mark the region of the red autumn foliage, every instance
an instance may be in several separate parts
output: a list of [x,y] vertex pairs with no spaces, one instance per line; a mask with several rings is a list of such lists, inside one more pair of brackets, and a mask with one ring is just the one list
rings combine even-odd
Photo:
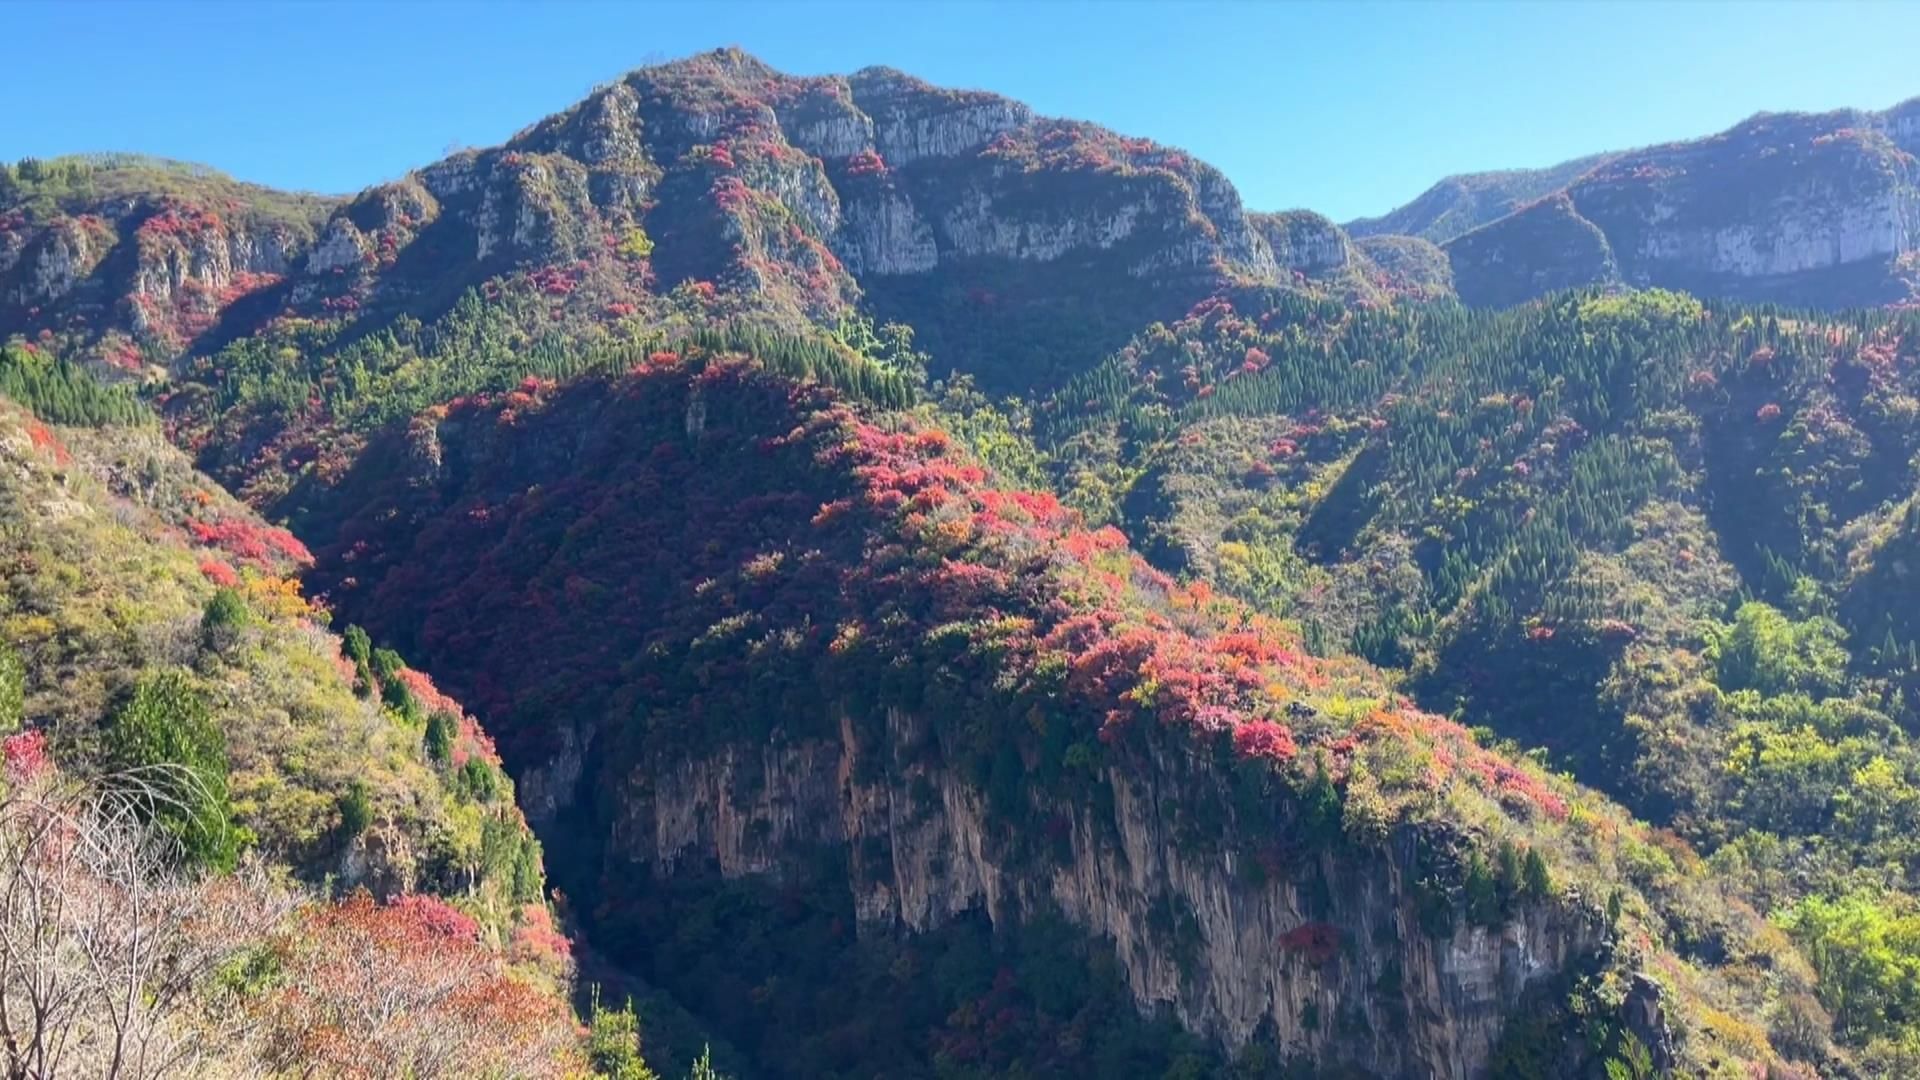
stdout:
[[34,730],[11,735],[0,741],[0,762],[3,762],[5,779],[12,784],[24,784],[44,774],[52,765],[44,731]]
[[233,557],[264,569],[275,569],[275,561],[286,561],[298,565],[309,565],[314,559],[306,547],[287,530],[235,519],[217,522],[189,521],[188,528],[195,542],[217,547]]
[[463,715],[463,711],[459,703],[441,692],[427,674],[410,668],[403,668],[398,676],[427,713],[442,712],[457,716]]
[[559,1076],[566,1070],[574,1033],[564,1003],[508,973],[502,959],[477,942],[472,922],[435,899],[411,897],[383,906],[362,889],[336,904],[308,907],[283,953],[284,980],[257,1007],[268,1045],[281,1046],[305,1070],[327,1075],[440,1077],[486,1075]]
[[1282,762],[1289,761],[1297,754],[1298,749],[1289,729],[1282,725],[1267,721],[1249,721],[1234,730],[1233,739],[1236,750],[1246,757],[1267,758]]
[[459,911],[437,896],[416,893],[400,897],[392,901],[390,907],[405,918],[413,920],[428,933],[447,938],[462,941],[479,940],[479,925],[471,916]]
[[142,362],[142,355],[137,345],[126,339],[118,339],[113,341],[103,354],[103,360],[110,366],[119,370],[131,372],[138,371]]
[[31,422],[26,426],[27,435],[32,446],[50,456],[56,463],[64,465],[71,462],[71,455],[68,449],[54,433],[46,425],[36,422]]
[[218,586],[233,587],[239,585],[239,577],[235,570],[226,563],[212,559],[204,559],[199,564],[199,570],[208,580]]
[[549,265],[528,272],[528,280],[537,290],[548,296],[563,297],[570,295],[578,285],[578,275],[575,269]]
[[555,927],[551,913],[544,904],[527,904],[522,908],[519,923],[513,933],[509,948],[514,959],[537,961],[564,960],[571,956],[571,941]]
[[[514,426],[470,445],[473,476],[490,486],[353,500],[406,512],[343,522],[330,563],[342,616],[419,645],[421,657],[489,718],[531,714],[526,702],[565,702],[571,707],[650,709],[687,718],[686,731],[761,709],[795,717],[832,714],[813,688],[952,678],[977,689],[982,713],[1005,704],[998,694],[1045,693],[1047,714],[1113,746],[1137,731],[1182,730],[1297,777],[1303,760],[1322,757],[1337,784],[1358,752],[1387,743],[1430,748],[1419,782],[1438,790],[1465,780],[1496,798],[1556,817],[1567,809],[1545,781],[1478,746],[1465,728],[1395,701],[1336,735],[1329,725],[1286,724],[1288,709],[1355,677],[1351,668],[1304,654],[1293,634],[1224,599],[1178,586],[1135,554],[1116,528],[1090,529],[1049,494],[1000,491],[950,437],[910,424],[887,427],[744,365],[696,355],[671,365],[647,364],[621,380],[564,386],[527,403]],[[622,438],[598,440],[562,472],[547,471],[551,456],[516,448],[570,444],[579,409]],[[529,755],[550,750],[546,729],[504,724],[499,737]],[[697,453],[687,440],[688,395],[698,390],[709,411]],[[380,551],[383,565],[351,564],[368,585],[345,585],[347,553]],[[377,454],[366,468],[369,484],[407,473]],[[552,663],[526,664],[528,640],[540,640]]]

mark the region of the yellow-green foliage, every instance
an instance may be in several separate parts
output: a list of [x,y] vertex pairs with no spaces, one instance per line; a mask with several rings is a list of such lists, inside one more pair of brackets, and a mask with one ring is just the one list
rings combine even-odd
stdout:
[[[382,890],[458,892],[495,933],[510,929],[522,905],[540,900],[538,849],[512,802],[510,785],[468,739],[459,754],[489,773],[483,793],[428,755],[422,729],[376,696],[356,696],[353,669],[320,613],[299,597],[296,584],[249,565],[234,571],[222,553],[193,545],[185,522],[247,520],[252,516],[188,466],[156,429],[49,429],[0,399],[0,582],[0,728],[22,723],[47,732],[64,767],[83,772],[115,763],[110,720],[137,701],[136,686],[163,672],[206,709],[224,742],[236,839],[314,879],[363,880]],[[356,791],[364,792],[368,817],[363,835],[342,827]],[[231,573],[239,580],[228,589],[210,579]]]
[[639,260],[649,257],[654,249],[654,244],[643,228],[637,225],[628,229],[621,239],[616,252],[623,258]]

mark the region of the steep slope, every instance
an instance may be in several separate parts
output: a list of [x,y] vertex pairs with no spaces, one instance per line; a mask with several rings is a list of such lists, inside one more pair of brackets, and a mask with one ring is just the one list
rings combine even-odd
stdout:
[[[56,427],[0,397],[0,733],[7,743],[0,801],[10,905],[0,1001],[6,1003],[4,1062],[32,1071],[34,1020],[23,1004],[21,916],[36,878],[14,876],[36,848],[15,829],[43,798],[61,806],[66,779],[140,774],[164,789],[150,823],[177,844],[186,867],[132,877],[64,879],[67,899],[94,902],[77,948],[102,949],[125,929],[100,914],[119,890],[151,906],[131,969],[153,968],[152,981],[120,989],[154,996],[148,1007],[176,1054],[203,1043],[190,1070],[223,1075],[296,1065],[328,1075],[431,1055],[417,1075],[469,1075],[491,1067],[558,1076],[575,1057],[574,1023],[564,995],[571,965],[544,902],[541,858],[488,738],[458,705],[387,651],[359,655],[325,630],[326,614],[303,598],[295,577],[309,557],[297,539],[266,525],[195,472],[152,423]],[[17,373],[42,363],[13,347],[0,352],[0,389],[74,413],[79,400],[113,401],[113,393]],[[70,1068],[88,1071],[90,1025],[107,1023],[89,1001],[69,1030]],[[344,958],[361,949],[393,966],[397,984],[344,968]],[[56,965],[37,968],[42,1001],[61,985],[74,994],[76,975]],[[191,948],[171,938],[163,904],[183,903]],[[435,1045],[440,1033],[480,1025],[460,1046]],[[343,904],[327,904],[321,883],[340,896],[371,890]],[[177,792],[169,786],[175,770],[192,770]],[[112,1023],[122,1031],[137,1018],[127,1011]]]
[[1567,185],[1588,172],[1612,160],[1617,154],[1602,153],[1572,160],[1549,168],[1504,170],[1458,175],[1444,179],[1409,203],[1378,217],[1357,219],[1343,226],[1353,237],[1408,236],[1442,244],[1500,218]]
[[[1497,314],[1446,308],[1355,313],[1330,305],[1274,309],[1257,293],[1202,305],[1185,319],[1152,330],[1036,412],[1042,463],[1080,504],[1117,519],[1162,569],[1197,576],[1274,614],[1297,620],[1316,651],[1352,649],[1409,673],[1405,688],[1430,709],[1467,718],[1532,747],[1711,853],[1718,872],[1820,950],[1830,943],[1829,903],[1864,913],[1862,926],[1910,919],[1920,872],[1910,831],[1920,772],[1911,741],[1919,673],[1911,608],[1919,329],[1910,312],[1824,317],[1703,304],[1675,293],[1567,294]],[[1878,1075],[1903,1075],[1907,1021],[1859,1004],[1863,983],[1824,954],[1822,995]]]
[[[1545,198],[1445,242],[1462,298],[1473,304],[1505,305],[1563,287],[1623,280],[1629,284],[1684,289],[1706,296],[1829,307],[1895,303],[1914,296],[1914,252],[1920,248],[1920,182],[1913,153],[1920,147],[1920,100],[1881,113],[1763,114],[1710,138],[1664,145],[1606,157]],[[1598,234],[1573,243],[1571,221]]]
[[[1007,952],[1000,978],[928,984],[914,974],[983,916],[1001,938],[1058,919],[1088,941],[1075,964],[1106,965],[1136,1008],[1164,1007],[1190,1028],[1269,1061],[1310,1057],[1389,1075],[1474,1075],[1498,1059],[1598,1069],[1593,1052],[1514,1016],[1598,1006],[1575,974],[1600,964],[1623,992],[1637,964],[1660,964],[1668,989],[1636,988],[1615,1029],[1696,1066],[1770,1051],[1726,1043],[1688,1018],[1731,972],[1697,970],[1640,935],[1681,911],[1730,910],[1691,892],[1694,869],[1636,864],[1650,839],[1592,796],[1475,745],[1464,729],[1406,707],[1364,665],[1311,658],[1281,629],[1148,570],[1113,531],[1085,532],[1048,496],[999,491],[937,430],[877,426],[807,390],[716,356],[660,357],[632,375],[433,411],[376,443],[334,494],[309,507],[308,531],[337,534],[316,575],[336,604],[429,660],[493,725],[572,896],[592,899],[594,939],[706,1011],[771,1075],[829,1075],[946,1060],[970,1073],[1007,1067],[1163,1069],[1169,1060],[1131,1034],[1138,1059],[1116,1062],[1053,1041],[1088,1022],[1087,967],[1040,969]],[[1792,983],[1798,960],[1757,943],[1767,932],[1734,905],[1720,944]],[[1607,896],[1638,929],[1607,927]],[[1645,1007],[1664,1018],[1647,1027],[1625,1017]],[[760,1008],[736,1004],[756,984]]]
[[[316,200],[261,191],[182,167],[23,163],[0,190],[10,287],[0,332],[66,331],[68,314],[47,305],[84,283],[72,304],[96,335],[111,328],[137,334],[159,355],[200,343],[202,321],[263,282],[278,286],[249,305],[237,330],[306,331],[281,342],[323,355],[412,318],[432,324],[469,291],[530,301],[502,320],[528,334],[564,330],[570,338],[632,337],[634,329],[741,317],[792,330],[809,323],[832,326],[867,290],[883,315],[912,312],[924,335],[956,364],[996,361],[989,344],[1025,341],[1025,329],[1006,330],[992,343],[950,337],[977,324],[1038,324],[1075,296],[1099,289],[1123,291],[1095,313],[1112,322],[1125,301],[1175,313],[1227,280],[1275,281],[1273,253],[1247,221],[1233,188],[1217,171],[1177,151],[1085,124],[1036,117],[1025,105],[990,94],[939,89],[887,68],[805,80],[784,75],[734,49],[633,72],[494,149],[464,152],[337,205]],[[195,292],[193,333],[158,333],[142,306],[167,306],[183,284]],[[117,242],[183,187],[178,213],[147,226],[180,251],[150,252]],[[93,275],[108,251],[126,247],[115,273]],[[1046,372],[1004,372],[1024,385]],[[313,323],[341,325],[317,337]]]
[[1449,242],[1445,249],[1458,295],[1467,303],[1484,306],[1507,307],[1553,292],[1576,287],[1615,284],[1621,280],[1621,272],[1605,232],[1580,214],[1572,198],[1563,192],[1542,199],[1519,211]]
[[267,293],[301,262],[320,222],[336,200],[281,192],[236,181],[205,167],[128,155],[98,155],[0,166],[0,334],[69,338],[67,353],[89,355],[107,367],[136,373],[147,363],[163,363],[195,344],[218,339],[221,319],[229,314],[242,323]]
[[1344,230],[1323,216],[1309,211],[1299,210],[1276,213],[1251,213],[1248,220],[1270,246],[1281,273],[1291,275],[1291,285],[1305,289],[1328,292],[1354,302],[1381,303],[1394,296],[1415,296],[1426,300],[1427,285],[1377,267],[1366,252],[1357,246]]

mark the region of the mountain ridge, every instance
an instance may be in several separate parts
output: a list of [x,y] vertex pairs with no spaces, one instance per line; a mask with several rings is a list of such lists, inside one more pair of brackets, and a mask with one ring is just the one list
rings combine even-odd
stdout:
[[[1222,174],[1178,150],[884,69],[798,79],[730,49],[627,74],[495,147],[462,151],[339,202],[233,188],[179,167],[34,162],[0,176],[0,387],[61,415],[124,422],[155,405],[165,434],[252,506],[286,518],[321,556],[306,580],[337,611],[420,658],[485,721],[594,947],[692,1004],[770,1076],[953,1069],[1277,1075],[1288,1058],[1391,1074],[1583,1075],[1632,1066],[1794,1077],[1905,1053],[1899,985],[1831,963],[1846,948],[1901,962],[1920,765],[1905,741],[1913,622],[1872,594],[1906,579],[1915,424],[1912,314],[1784,312],[1636,286],[1687,251],[1642,211],[1683,204],[1735,231],[1813,177],[1800,218],[1905,205],[1892,138],[1771,116],[1707,146],[1687,171],[1619,154],[1516,212],[1437,245],[1414,236],[1351,236],[1319,214],[1248,212]],[[1821,279],[1828,299],[1880,299],[1889,283],[1871,258],[1857,277]],[[1869,951],[1828,905],[1891,925]],[[1863,1011],[1858,981],[1897,1004]]]

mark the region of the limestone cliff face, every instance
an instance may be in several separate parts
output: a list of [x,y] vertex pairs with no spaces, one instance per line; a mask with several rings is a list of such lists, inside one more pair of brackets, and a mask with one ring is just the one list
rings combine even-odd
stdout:
[[12,265],[20,270],[6,300],[17,305],[40,304],[61,299],[94,270],[105,256],[110,239],[89,228],[89,222],[73,219],[64,219],[54,223],[35,238],[20,234]]
[[[852,104],[871,119],[868,125],[874,136],[870,145],[886,161],[902,167],[927,158],[952,158],[985,147],[997,136],[1033,122],[1033,112],[1024,104],[981,92],[943,92],[905,74],[887,68],[870,68],[856,74],[848,82]],[[866,147],[855,147],[850,154]]]
[[81,164],[68,164],[61,197],[36,201],[31,212],[0,207],[0,332],[82,331],[82,342],[112,366],[131,367],[143,347],[149,355],[166,356],[185,348],[213,325],[228,304],[277,283],[304,256],[322,200],[269,192],[200,170],[166,174],[174,190],[143,190],[142,180],[163,166]]
[[945,262],[984,259],[1047,263],[1078,253],[1115,252],[1129,275],[1206,271],[1217,263],[1268,281],[1276,272],[1271,254],[1248,222],[1237,193],[1217,170],[1138,140],[1124,140],[1095,127],[1036,118],[1025,105],[989,94],[942,90],[888,69],[870,69],[852,76],[834,111],[813,100],[785,127],[802,137],[802,147],[850,158],[872,154],[848,179],[879,175],[881,181],[841,185],[847,211],[832,246],[856,273],[927,274]]
[[[784,257],[755,212],[762,198],[777,204],[838,260],[832,272],[889,277],[923,275],[971,261],[1047,264],[1074,257],[1137,279],[1276,280],[1279,272],[1267,241],[1251,224],[1233,187],[1218,171],[1174,151],[1087,125],[1036,118],[1027,106],[992,94],[937,88],[890,69],[872,68],[847,77],[793,78],[740,53],[724,51],[632,75],[596,92],[578,107],[537,124],[498,150],[465,153],[420,171],[416,181],[438,200],[475,258],[549,264],[580,256],[593,238],[640,225],[661,243],[655,262],[667,283],[689,277],[765,284],[772,277],[764,264]],[[329,224],[306,267],[311,274],[334,273],[369,250],[365,224],[342,225],[345,209]]]
[[1276,264],[1282,269],[1312,276],[1342,269],[1353,261],[1353,252],[1346,233],[1325,216],[1309,211],[1292,211],[1283,213],[1251,215],[1251,222],[1270,247]]
[[234,287],[248,276],[279,275],[286,273],[298,243],[288,231],[276,228],[227,228],[216,223],[181,234],[149,234],[142,239],[134,284],[135,295],[165,304],[186,290],[220,294]]
[[[22,235],[8,270],[12,271],[6,301],[20,306],[53,304],[90,285],[97,292],[122,292],[142,301],[166,305],[188,291],[218,293],[232,288],[248,275],[282,275],[300,241],[288,229],[228,222],[190,206],[164,204],[131,214],[118,222],[93,214],[58,217],[32,235]],[[124,250],[123,266],[104,266],[111,256]],[[95,274],[113,274],[122,280],[94,279]]]
[[666,756],[596,777],[577,735],[564,739],[548,765],[524,775],[521,787],[537,823],[570,804],[584,777],[613,810],[604,873],[616,877],[715,868],[726,877],[779,876],[824,843],[847,849],[849,888],[864,934],[932,930],[967,912],[984,912],[998,926],[1047,909],[1110,942],[1142,1009],[1170,1008],[1184,1024],[1234,1047],[1267,1030],[1293,1050],[1394,1077],[1473,1076],[1482,1071],[1508,1017],[1526,990],[1600,945],[1600,922],[1573,900],[1530,906],[1499,930],[1460,926],[1441,938],[1421,929],[1415,901],[1415,836],[1404,829],[1379,850],[1359,856],[1301,855],[1253,874],[1238,862],[1231,825],[1218,846],[1195,847],[1174,815],[1226,799],[1226,781],[1187,747],[1162,745],[1146,770],[1109,768],[1098,778],[1102,798],[1070,801],[1029,792],[1035,814],[1047,822],[1056,855],[1033,864],[1012,855],[978,788],[945,764],[906,752],[933,737],[926,720],[889,711],[879,746],[842,721],[840,737],[731,747],[701,757]]
[[1894,259],[1920,244],[1920,170],[1874,118],[1854,112],[1817,117],[1760,117],[1714,140],[1678,145],[1617,160],[1574,185],[1571,195],[1583,214],[1607,234],[1628,280],[1762,279],[1805,274]]
[[[1920,111],[1912,102],[1887,112],[1760,115],[1720,135],[1614,156],[1572,181],[1563,191],[1446,244],[1463,298],[1476,303],[1511,303],[1556,287],[1622,280],[1630,285],[1678,287],[1708,295],[1826,305],[1899,301],[1910,295],[1898,264],[1920,247],[1920,172],[1912,150],[1920,140]],[[1577,221],[1591,225],[1599,239],[1566,226]]]

